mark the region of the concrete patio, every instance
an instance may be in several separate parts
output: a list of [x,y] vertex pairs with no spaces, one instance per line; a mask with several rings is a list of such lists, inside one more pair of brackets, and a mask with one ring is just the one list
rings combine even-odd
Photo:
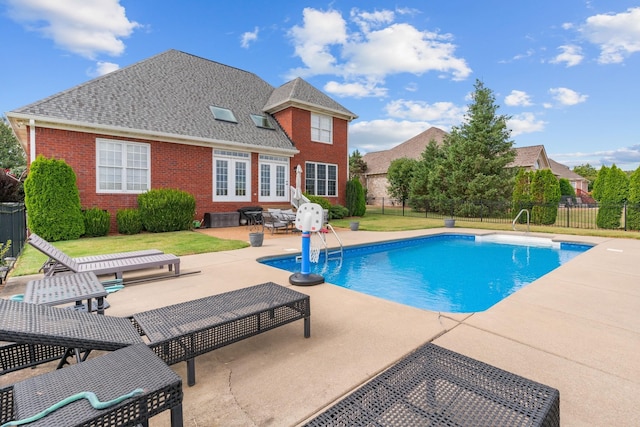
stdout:
[[[484,312],[466,315],[429,312],[367,296],[330,284],[295,288],[311,296],[311,338],[304,339],[302,322],[296,322],[196,358],[197,384],[193,387],[186,386],[186,367],[184,362],[172,367],[184,380],[184,426],[295,426],[392,364],[420,345],[428,341],[559,389],[562,426],[633,426],[640,420],[640,266],[640,240],[553,235],[546,235],[560,240],[597,243],[595,247]],[[300,235],[269,236],[266,232],[263,246],[231,251],[182,257],[182,273],[195,272],[179,278],[132,284],[110,296],[108,315],[120,316],[269,281],[288,286],[290,273],[260,264],[254,260],[266,256],[290,254],[300,250]],[[345,246],[446,232],[451,229],[441,229],[404,232],[355,232],[340,229],[339,234]],[[0,377],[0,386],[52,369],[50,364]],[[2,291],[2,297],[19,292],[29,278],[12,278]],[[151,426],[169,426],[168,412],[152,419]],[[456,228],[454,232],[484,234],[491,231]],[[201,231],[228,238],[224,230],[210,229]],[[237,226],[235,232],[248,239],[246,229]]]

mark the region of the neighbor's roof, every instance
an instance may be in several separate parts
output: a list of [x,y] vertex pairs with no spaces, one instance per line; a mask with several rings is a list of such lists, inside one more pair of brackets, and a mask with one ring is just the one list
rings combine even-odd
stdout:
[[[265,115],[267,105],[274,109],[281,102],[294,99],[297,93],[290,91],[289,96],[275,96],[283,92],[282,88],[276,89],[255,74],[176,50],[170,50],[54,95],[8,113],[7,117],[14,121],[33,119],[37,121],[98,130],[103,129],[158,137],[177,138],[196,143],[228,143],[232,145],[245,144],[292,152],[297,151],[273,117],[266,115],[276,131],[257,127],[252,120],[250,114]],[[348,111],[301,79],[297,79],[292,82],[304,87],[300,94],[302,102],[315,102],[330,111]],[[210,105],[232,110],[238,122],[234,123],[215,120],[210,110]]]
[[553,160],[554,159],[549,159],[550,167],[554,175],[560,178],[565,178],[571,181],[580,181],[578,180],[588,181],[587,179],[578,174],[571,170],[566,166]]
[[516,156],[513,162],[508,165],[508,167],[519,167],[535,169],[536,160],[542,161],[541,169],[549,168],[549,160],[543,145],[534,145],[536,146],[531,146],[515,148]]
[[389,167],[392,161],[401,158],[420,159],[423,152],[431,140],[435,140],[440,146],[444,138],[447,133],[439,128],[431,127],[425,131],[394,147],[388,150],[367,153],[363,156],[363,160],[367,165],[366,175],[386,174]]

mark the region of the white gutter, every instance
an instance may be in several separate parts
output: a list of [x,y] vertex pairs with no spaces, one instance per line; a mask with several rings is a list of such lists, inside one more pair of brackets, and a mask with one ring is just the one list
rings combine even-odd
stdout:
[[[99,133],[108,135],[153,140],[159,140],[164,142],[211,147],[213,145],[239,150],[273,154],[284,156],[292,156],[299,153],[298,149],[288,149],[269,147],[256,144],[252,144],[198,137],[182,137],[178,135],[161,132],[151,131],[144,131],[114,126],[102,126],[98,127],[94,125],[82,122],[61,119],[53,120],[42,117],[39,121],[41,127],[46,127],[56,129],[93,133]],[[30,148],[32,160],[35,160],[35,120],[32,116],[18,113],[11,114],[17,119],[29,119],[30,129]]]
[[32,163],[36,158],[36,138],[35,125],[35,121],[34,119],[30,119],[29,124],[29,130],[30,162],[28,163]]

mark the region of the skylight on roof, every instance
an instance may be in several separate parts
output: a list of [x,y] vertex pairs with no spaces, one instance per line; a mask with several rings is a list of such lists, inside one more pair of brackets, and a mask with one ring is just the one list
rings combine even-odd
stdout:
[[215,119],[218,120],[230,122],[237,123],[237,120],[234,115],[232,111],[228,109],[214,106],[210,106],[210,109]]
[[251,114],[250,116],[257,127],[259,127],[269,129],[274,129],[274,128],[271,123],[266,116],[260,115]]

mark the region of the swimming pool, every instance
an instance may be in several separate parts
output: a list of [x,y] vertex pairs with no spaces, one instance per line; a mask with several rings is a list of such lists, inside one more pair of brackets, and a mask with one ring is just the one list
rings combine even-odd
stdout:
[[[323,275],[326,282],[414,307],[443,312],[462,313],[484,311],[499,301],[592,247],[585,244],[554,242],[550,239],[502,235],[475,236],[471,235],[445,234],[393,241],[345,248],[343,260],[325,260],[323,251],[319,262],[311,265],[311,273]],[[292,272],[300,272],[300,264],[295,255],[262,259],[261,263]]]

